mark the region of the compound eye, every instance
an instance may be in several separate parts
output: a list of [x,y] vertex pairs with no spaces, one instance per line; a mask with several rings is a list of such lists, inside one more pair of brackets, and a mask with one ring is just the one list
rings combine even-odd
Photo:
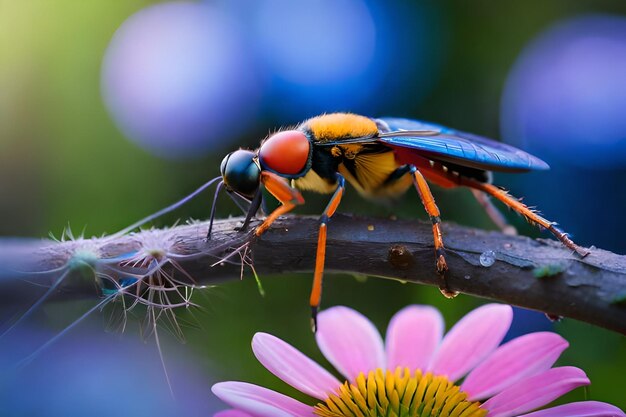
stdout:
[[257,165],[254,161],[255,153],[245,150],[238,150],[231,153],[224,158],[221,164],[220,168],[224,182],[229,188],[248,198],[252,198],[259,186],[260,180],[260,171]]
[[304,133],[299,131],[283,131],[275,134],[265,141],[262,145],[259,151],[259,160],[263,168],[267,168],[277,173],[285,175],[296,175],[301,173],[306,167],[309,158],[311,145],[308,139]]

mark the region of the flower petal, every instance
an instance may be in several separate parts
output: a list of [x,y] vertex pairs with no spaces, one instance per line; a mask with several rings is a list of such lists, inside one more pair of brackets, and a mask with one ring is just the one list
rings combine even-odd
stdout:
[[560,336],[551,332],[536,332],[519,337],[499,347],[492,355],[470,372],[461,386],[462,390],[468,393],[469,400],[474,401],[490,397],[523,379],[549,369],[568,346],[568,342]]
[[428,369],[438,375],[447,375],[449,379],[453,381],[460,378],[491,354],[502,341],[510,326],[513,314],[510,306],[498,304],[487,304],[472,311],[464,317],[448,332],[431,362]]
[[318,330],[316,334],[317,343],[321,351],[331,364],[349,380],[354,381],[361,372],[366,373],[377,368],[385,368],[385,358],[382,338],[373,324],[365,317],[356,311],[346,307],[340,306],[327,309],[318,315]]
[[582,385],[588,385],[590,381],[582,370],[574,367],[561,367],[551,369],[539,374],[527,378],[493,397],[484,403],[481,407],[489,410],[487,417],[505,417],[516,416],[522,413],[536,409],[550,402],[564,394]]
[[413,305],[404,308],[394,315],[389,324],[386,337],[386,343],[387,365],[388,369],[393,370],[397,367],[408,367],[412,370],[419,369],[426,369],[433,354],[441,341],[444,328],[443,318],[438,310],[429,306],[417,306]]
[[519,417],[626,417],[626,414],[621,410],[613,405],[601,402],[591,401],[586,401],[580,402],[571,403],[543,410],[524,415]]
[[272,335],[265,333],[256,333],[252,340],[252,349],[258,360],[271,372],[285,382],[304,393],[324,401],[329,393],[333,393],[341,386],[341,382],[326,370],[291,345]]
[[213,415],[213,417],[255,417],[250,414],[239,410],[233,409],[228,409],[230,410],[225,410],[218,412]]
[[216,383],[212,388],[212,392],[223,401],[235,408],[250,414],[256,417],[314,417],[313,408],[292,398],[268,389],[248,383],[233,381]]

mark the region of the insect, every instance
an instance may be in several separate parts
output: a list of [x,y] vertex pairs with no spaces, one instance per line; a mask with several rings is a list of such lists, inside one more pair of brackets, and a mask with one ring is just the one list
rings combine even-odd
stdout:
[[[491,184],[491,171],[518,172],[550,169],[545,162],[523,151],[502,143],[435,124],[400,118],[371,118],[349,113],[333,113],[310,118],[291,130],[283,130],[271,135],[254,151],[240,149],[229,154],[223,159],[220,169],[226,190],[250,201],[250,206],[243,226],[244,230],[258,210],[262,201],[261,185],[281,203],[254,231],[257,236],[262,235],[276,219],[304,202],[299,189],[332,195],[320,219],[313,284],[310,299],[313,327],[321,299],[328,222],[340,204],[347,180],[362,196],[371,199],[394,197],[407,191],[411,186],[415,187],[432,223],[436,270],[442,277],[447,268],[439,210],[427,182],[447,188],[458,187],[469,187],[493,221],[505,231],[511,230],[490,200],[490,195],[522,215],[531,223],[547,229],[567,247],[583,257],[590,252],[576,244],[551,222],[541,216],[505,191]],[[444,281],[440,288],[444,295],[452,296]]]

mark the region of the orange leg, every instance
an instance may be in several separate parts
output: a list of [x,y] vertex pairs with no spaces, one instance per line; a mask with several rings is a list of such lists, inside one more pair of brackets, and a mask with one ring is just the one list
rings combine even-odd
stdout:
[[555,227],[554,223],[549,221],[538,214],[514,197],[509,194],[505,191],[493,185],[466,178],[461,178],[461,185],[467,186],[474,189],[482,191],[494,197],[506,205],[526,218],[529,223],[540,226],[548,230],[567,247],[575,252],[582,257],[589,255],[589,251],[577,245],[562,231]]
[[471,189],[472,193],[478,202],[483,208],[492,221],[504,234],[511,235],[517,235],[517,231],[515,227],[509,224],[504,216],[491,201],[488,196],[485,192],[475,189]]
[[436,264],[437,270],[441,275],[448,269],[445,260],[445,252],[440,225],[440,212],[435,202],[434,198],[424,177],[416,167],[411,166],[410,171],[412,175],[414,184],[417,190],[423,204],[430,218],[433,225],[433,231],[436,259]]
[[264,170],[261,174],[261,181],[265,187],[281,204],[281,205],[273,211],[255,231],[256,236],[262,235],[278,217],[292,210],[297,205],[303,204],[304,200],[299,191],[289,185],[285,179],[273,173]]
[[317,323],[316,319],[319,306],[321,302],[322,288],[326,248],[327,223],[334,214],[342,198],[345,188],[345,180],[341,175],[337,174],[337,178],[338,186],[320,218],[320,222],[315,267],[314,277],[312,289],[310,297],[310,302],[312,317],[311,325],[314,332],[317,330]]
[[418,169],[414,166],[410,166],[410,171],[412,175],[414,185],[429,216],[432,223],[435,251],[437,271],[444,280],[444,282],[440,287],[441,293],[448,298],[456,297],[457,293],[448,289],[445,282],[444,273],[448,269],[445,258],[445,251],[442,234],[440,226],[440,212],[435,202],[434,198],[424,177]]

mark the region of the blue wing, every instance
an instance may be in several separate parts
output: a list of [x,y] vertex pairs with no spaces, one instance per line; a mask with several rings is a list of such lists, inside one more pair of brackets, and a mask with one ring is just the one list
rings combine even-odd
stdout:
[[[381,118],[377,120],[383,134],[377,140],[394,147],[400,147],[406,150],[410,149],[415,151],[418,156],[484,170],[518,172],[549,169],[548,164],[538,158],[512,146],[476,135],[455,130],[441,125],[400,118]],[[411,132],[401,133],[405,131],[432,131],[422,136],[417,132],[414,136]]]

